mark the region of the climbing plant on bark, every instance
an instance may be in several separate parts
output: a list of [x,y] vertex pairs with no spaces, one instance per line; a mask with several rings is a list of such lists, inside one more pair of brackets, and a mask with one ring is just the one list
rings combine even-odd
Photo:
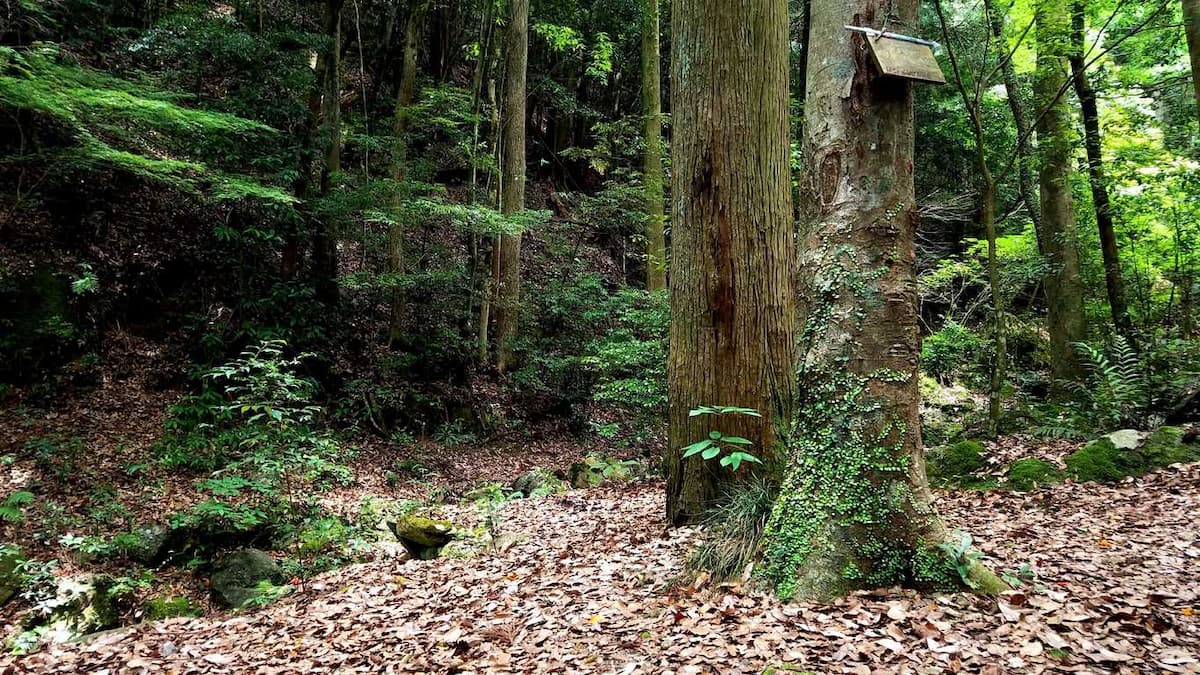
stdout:
[[[904,583],[937,587],[976,586],[983,590],[999,590],[1003,583],[979,565],[963,540],[951,537],[933,507],[925,476],[919,417],[917,297],[916,293],[912,91],[907,82],[876,77],[863,36],[844,30],[845,24],[881,28],[886,17],[873,0],[812,0],[804,136],[809,171],[802,186],[806,220],[800,227],[798,288],[801,322],[796,415],[784,479],[763,534],[761,575],[782,597],[827,599],[851,589]],[[913,32],[917,24],[916,0],[895,0],[887,14],[889,30]]]

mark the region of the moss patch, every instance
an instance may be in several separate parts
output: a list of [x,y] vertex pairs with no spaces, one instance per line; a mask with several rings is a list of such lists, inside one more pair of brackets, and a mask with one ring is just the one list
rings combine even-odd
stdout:
[[1019,491],[1029,491],[1043,486],[1061,483],[1064,477],[1063,472],[1052,463],[1037,459],[1022,459],[1014,462],[1009,466],[1006,476],[1007,484],[1013,489]]
[[1140,451],[1120,450],[1109,438],[1102,438],[1090,443],[1081,449],[1065,457],[1068,474],[1077,482],[1115,482],[1130,476],[1142,475],[1150,468]]
[[958,486],[975,487],[985,483],[976,474],[987,465],[983,455],[984,446],[979,442],[967,440],[931,451],[927,459],[927,473],[931,484],[942,486]]
[[1148,465],[1154,467],[1167,466],[1173,464],[1200,461],[1200,443],[1185,443],[1185,430],[1179,427],[1165,426],[1158,429],[1148,436],[1140,450]]
[[203,614],[202,609],[189,599],[184,597],[161,597],[148,600],[145,606],[145,618],[149,621],[155,621],[178,617],[197,617]]

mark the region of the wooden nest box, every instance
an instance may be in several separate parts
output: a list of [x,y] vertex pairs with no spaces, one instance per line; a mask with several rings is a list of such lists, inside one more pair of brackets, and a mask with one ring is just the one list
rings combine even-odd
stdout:
[[933,52],[936,43],[908,36],[861,27],[846,26],[847,30],[863,33],[874,63],[882,76],[901,78],[918,82],[934,84],[945,84],[946,80]]

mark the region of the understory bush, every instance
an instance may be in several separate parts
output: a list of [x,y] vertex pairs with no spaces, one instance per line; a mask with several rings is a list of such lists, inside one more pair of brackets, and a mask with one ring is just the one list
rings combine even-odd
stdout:
[[702,525],[705,529],[705,538],[692,554],[688,564],[692,569],[708,571],[716,581],[743,577],[757,559],[761,537],[772,507],[777,489],[774,484],[760,477],[755,477],[734,485],[703,519]]

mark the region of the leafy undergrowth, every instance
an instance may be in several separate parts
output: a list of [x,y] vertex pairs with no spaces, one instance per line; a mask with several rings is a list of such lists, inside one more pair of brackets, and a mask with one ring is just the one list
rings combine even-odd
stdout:
[[1169,468],[1116,485],[1069,484],[1027,493],[968,491],[944,494],[938,505],[951,525],[971,531],[992,566],[1020,584],[998,600],[962,594],[922,595],[900,590],[857,594],[829,605],[782,605],[769,596],[737,586],[697,587],[678,584],[697,532],[665,528],[661,484],[654,482],[600,488],[503,504],[498,521],[503,544],[477,557],[418,562],[395,556],[336,570],[304,583],[290,596],[255,613],[228,618],[178,619],[136,626],[13,660],[18,669],[34,672],[310,672],[316,667],[339,672],[678,672],[761,673],[768,669],[821,672],[1200,672],[1200,546],[1194,515],[1200,507],[1200,464]]

